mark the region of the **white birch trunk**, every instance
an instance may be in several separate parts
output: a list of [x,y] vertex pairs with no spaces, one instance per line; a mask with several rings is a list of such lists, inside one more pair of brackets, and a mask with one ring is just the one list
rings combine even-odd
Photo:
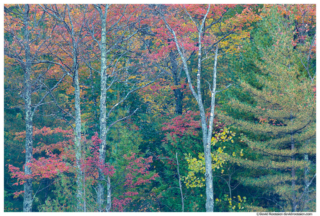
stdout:
[[77,186],[77,199],[78,201],[77,206],[77,210],[79,211],[83,211],[84,204],[83,201],[83,187],[82,180],[81,159],[81,118],[80,97],[80,89],[79,82],[78,71],[76,68],[74,75],[75,96],[75,120],[76,118],[75,125],[75,150],[76,158]]
[[78,68],[79,67],[78,58],[78,46],[75,40],[75,36],[73,24],[70,14],[70,10],[69,5],[67,5],[68,9],[68,13],[71,26],[71,34],[73,50],[72,55],[73,53],[73,70],[74,74],[73,77],[75,92],[75,146],[76,166],[77,180],[76,178],[77,186],[77,194],[76,194],[78,202],[77,203],[77,210],[82,212],[84,209],[83,185],[82,178],[83,178],[83,174],[81,168],[81,159],[82,155],[81,150],[81,119],[80,88]]
[[[99,159],[101,163],[105,163],[106,147],[106,135],[107,131],[106,124],[107,117],[106,110],[106,104],[107,82],[107,76],[106,72],[107,66],[107,58],[106,53],[107,55],[106,42],[106,21],[108,10],[109,5],[105,5],[105,12],[98,5],[96,8],[100,14],[101,26],[101,39],[100,43],[101,61],[101,69],[100,73],[101,77],[101,84],[100,107],[100,136],[101,142],[99,151],[100,151]],[[102,183],[104,176],[101,170],[99,170],[99,174],[98,189],[97,194],[98,208],[99,212],[102,212],[104,199],[104,187]],[[108,177],[107,185],[108,193],[107,206],[110,205],[111,207],[111,199],[110,182],[110,178]],[[110,198],[108,197],[110,192]]]
[[[197,26],[198,30],[198,42],[199,46],[198,51],[198,56],[197,79],[196,81],[197,85],[197,93],[192,85],[192,82],[186,58],[183,54],[183,47],[181,47],[178,41],[175,31],[170,27],[165,18],[163,14],[162,15],[163,20],[165,24],[169,30],[173,35],[176,46],[183,63],[184,68],[187,78],[190,89],[198,104],[199,110],[200,111],[201,125],[203,137],[204,155],[205,159],[205,163],[206,195],[206,212],[213,212],[214,210],[213,182],[212,169],[211,144],[211,139],[213,127],[211,121],[213,122],[214,115],[215,97],[215,91],[212,91],[211,100],[211,109],[210,122],[208,123],[212,126],[208,128],[208,125],[206,119],[205,110],[202,99],[201,90],[201,73],[202,51],[202,47],[201,38],[203,34],[205,22],[210,9],[210,4],[200,26]],[[216,75],[216,65],[217,59],[215,61],[215,65],[213,83],[215,89]],[[216,58],[217,58],[217,50],[216,48]]]
[[[25,164],[31,162],[33,149],[33,116],[31,104],[31,82],[30,78],[31,74],[30,50],[29,41],[29,32],[28,28],[29,24],[29,5],[27,4],[23,7],[25,8],[24,15],[23,19],[24,23],[25,56],[25,73],[24,78],[25,90],[24,94],[26,117],[26,136],[25,149],[26,155],[25,160]],[[32,179],[27,179],[24,185],[24,191],[23,212],[32,212],[32,201],[33,203],[32,194],[33,190],[32,189]],[[32,174],[29,166],[25,166],[25,174],[28,175]]]
[[111,185],[110,178],[108,175],[107,180],[107,201],[106,212],[110,212],[111,208]]

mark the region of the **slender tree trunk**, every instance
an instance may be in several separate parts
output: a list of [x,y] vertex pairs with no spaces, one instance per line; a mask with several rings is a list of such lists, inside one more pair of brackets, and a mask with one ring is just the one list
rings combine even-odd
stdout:
[[[182,93],[181,89],[175,89],[174,92],[176,102],[175,107],[175,113],[179,115],[181,115],[183,112],[183,102],[182,104],[183,96],[183,91]],[[180,85],[180,83],[178,80],[176,83],[175,81],[175,85]]]
[[75,147],[76,165],[77,181],[77,199],[78,201],[77,206],[77,210],[80,211],[84,211],[83,189],[83,181],[82,183],[83,174],[81,168],[81,158],[82,154],[81,149],[81,114],[80,93],[79,73],[78,70],[79,65],[78,62],[78,53],[77,44],[75,40],[75,35],[72,21],[70,16],[70,12],[69,5],[68,6],[68,11],[70,19],[71,27],[71,32],[73,51],[73,68],[74,72],[73,79],[75,91]]
[[[205,153],[206,175],[206,187],[207,199],[206,206],[207,212],[213,212],[214,210],[214,193],[213,182],[212,167],[211,146],[211,141],[213,129],[213,124],[215,108],[216,83],[217,71],[217,64],[218,48],[218,44],[217,44],[215,52],[215,57],[213,73],[213,86],[211,90],[211,109],[210,113],[209,126],[207,134],[207,137],[203,137],[206,142],[205,147]],[[205,118],[204,116],[204,120],[205,122]],[[207,124],[206,127],[207,129]]]
[[98,131],[99,128],[97,120],[98,119],[97,108],[97,104],[95,96],[94,85],[93,72],[91,68],[91,62],[89,62],[90,68],[89,67],[90,72],[90,76],[89,78],[91,82],[90,84],[91,86],[91,92],[92,98],[94,102],[93,106],[94,111],[95,123],[94,122],[95,131]]
[[75,129],[75,143],[76,157],[77,187],[77,200],[78,198],[77,209],[79,211],[83,211],[84,204],[83,203],[83,188],[82,179],[81,160],[81,118],[80,97],[80,89],[79,82],[78,71],[77,67],[76,67],[74,75],[75,96],[75,120],[76,118],[75,124],[76,122]]
[[[292,170],[291,174],[292,178],[292,212],[296,212],[297,203],[296,202],[295,185],[296,184],[295,179],[295,170],[294,165],[295,157],[293,153],[291,157],[292,163]],[[293,132],[291,135],[291,151],[294,151],[294,145]],[[291,118],[291,122],[293,121],[293,117],[291,113],[290,118]]]
[[83,178],[83,201],[84,205],[83,209],[85,209],[82,211],[86,212],[86,193],[85,189],[86,191],[85,179],[86,171],[84,167]]
[[75,118],[74,141],[75,148],[76,168],[76,183],[77,187],[76,191],[77,205],[77,211],[84,211],[84,206],[85,206],[84,202],[83,189],[83,174],[81,168],[81,160],[82,156],[81,145],[81,115],[80,92],[79,74],[78,67],[79,69],[78,55],[78,42],[80,42],[76,40],[76,35],[74,31],[74,27],[70,9],[70,6],[66,3],[67,13],[62,16],[68,16],[70,24],[70,27],[65,20],[65,17],[60,17],[61,14],[57,11],[58,12],[53,12],[52,7],[49,11],[45,5],[45,8],[40,5],[43,9],[46,12],[60,22],[66,27],[67,31],[71,38],[72,42],[72,57],[73,63],[72,67],[73,79],[73,85],[75,89],[74,93],[75,95]]
[[229,173],[228,179],[228,183],[229,193],[229,197],[232,198],[232,194],[231,183],[231,176]]
[[213,129],[213,121],[215,116],[214,111],[215,113],[215,105],[216,87],[217,69],[217,63],[218,49],[218,45],[217,43],[215,53],[215,57],[213,73],[213,86],[211,90],[211,108],[210,113],[209,126],[208,130],[209,130],[208,134],[208,138],[207,142],[211,144],[212,133]]
[[[204,25],[208,14],[210,9],[210,5],[209,4],[206,14],[202,20],[201,24],[198,28],[198,56],[197,79],[196,77],[197,85],[197,93],[193,87],[189,69],[188,70],[188,66],[187,61],[183,54],[183,47],[180,47],[175,31],[170,27],[162,13],[162,18],[170,32],[172,33],[178,52],[182,60],[184,69],[186,74],[190,90],[197,101],[199,107],[203,137],[205,163],[206,173],[205,171],[206,185],[206,212],[213,212],[214,208],[213,183],[212,168],[211,145],[211,139],[212,138],[208,139],[208,134],[211,138],[212,131],[212,127],[208,129],[208,125],[206,120],[205,109],[203,103],[201,91],[201,73],[202,51],[202,43],[201,39],[204,29]],[[213,122],[213,113],[211,113],[211,118]],[[215,98],[210,98],[213,100]],[[211,111],[213,109],[211,106]],[[217,49],[216,52],[217,55]]]
[[179,168],[179,163],[178,159],[177,152],[176,153],[177,169],[179,183],[181,198],[182,212],[184,212],[184,200],[182,186],[180,175]]
[[212,166],[211,147],[211,142],[208,142],[208,138],[207,134],[208,132],[207,125],[205,122],[205,113],[200,111],[202,127],[203,137],[204,152],[205,162],[205,170],[206,190],[206,211],[209,212],[213,212],[214,208],[213,182],[212,171]]
[[110,212],[111,208],[111,185],[110,178],[108,175],[107,180],[107,202],[106,211],[109,212]]
[[[100,163],[105,164],[106,144],[106,131],[107,133],[106,124],[106,106],[107,76],[106,71],[107,67],[106,46],[106,20],[108,8],[106,4],[104,12],[101,7],[96,7],[100,14],[101,24],[101,42],[100,46],[101,56],[101,69],[100,73],[101,77],[101,84],[100,107],[100,137],[101,141],[100,148],[100,153],[99,157]],[[100,168],[99,170],[98,193],[97,192],[98,200],[97,198],[98,204],[99,212],[101,212],[103,208],[104,192],[104,187],[102,183],[104,176]],[[107,182],[108,186],[106,187],[110,188],[110,179],[109,176]],[[112,201],[110,197],[110,200],[107,199],[108,204]],[[108,196],[109,194],[109,188],[108,190]],[[110,193],[111,198],[111,192]]]
[[[171,71],[173,76],[174,84],[175,86],[180,85],[180,76],[178,72],[178,69],[176,56],[174,52],[172,50],[169,54],[171,66]],[[179,87],[178,89],[174,89],[175,101],[175,113],[179,115],[181,115],[183,110],[183,106],[182,102],[183,98],[183,93]]]
[[[308,164],[309,160],[308,155],[306,152],[304,155],[304,159],[306,163],[306,165],[304,169],[304,176],[305,190],[304,205],[304,209],[301,209],[307,211],[309,210],[308,205],[309,194],[308,191],[309,190],[308,187],[309,182],[308,177],[309,170],[308,168]],[[309,145],[309,139],[307,142],[307,145]]]
[[206,191],[206,211],[209,212],[213,212],[214,208],[213,186],[212,167],[211,146],[211,139],[209,143],[208,140],[208,133],[209,133],[206,120],[205,111],[203,106],[202,101],[198,102],[200,113],[202,130],[203,138],[204,153],[205,161],[205,171]]
[[[197,100],[199,107],[200,112],[202,129],[203,137],[204,152],[205,162],[205,167],[206,173],[205,171],[206,187],[206,211],[209,212],[213,212],[214,208],[213,185],[212,168],[211,145],[211,140],[208,140],[208,135],[211,135],[212,131],[208,131],[208,127],[206,119],[205,110],[203,103],[201,90],[201,86],[202,58],[202,45],[201,36],[203,32],[203,27],[205,19],[204,19],[201,27],[199,31],[198,43],[199,45],[198,55],[197,78],[197,90],[198,100]],[[209,7],[210,9],[210,4]]]
[[[32,158],[33,144],[32,136],[33,132],[32,116],[31,111],[31,95],[27,96],[30,93],[26,92],[26,100],[25,98],[26,106],[26,141],[25,145],[26,149],[26,158],[25,163],[30,163]],[[32,189],[32,179],[27,179],[24,185],[24,194],[23,211],[26,212],[31,212],[32,210],[32,201],[33,203],[32,194],[33,190]],[[27,175],[31,175],[32,173],[30,169],[30,167],[25,165],[25,174]],[[29,91],[28,88],[27,91]]]
[[[31,74],[30,50],[29,41],[29,32],[28,28],[29,24],[29,6],[30,5],[26,4],[24,14],[24,35],[25,45],[24,43],[25,49],[25,73],[24,78],[25,90],[24,95],[26,115],[26,134],[25,151],[26,153],[25,164],[31,162],[33,149],[33,116],[31,104],[31,82],[30,78]],[[32,212],[32,201],[33,203],[32,194],[33,190],[32,189],[32,179],[27,179],[24,185],[24,191],[23,212]],[[32,175],[30,167],[25,165],[25,175]]]

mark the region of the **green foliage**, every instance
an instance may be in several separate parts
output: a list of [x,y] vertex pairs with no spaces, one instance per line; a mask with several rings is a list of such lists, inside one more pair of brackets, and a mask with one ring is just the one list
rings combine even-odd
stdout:
[[[55,189],[52,191],[52,195],[47,198],[44,202],[37,199],[36,202],[40,202],[38,208],[40,212],[73,212],[77,211],[77,200],[75,194],[76,190],[75,183],[75,178],[69,175],[64,174],[60,174],[60,176],[54,181],[54,185]],[[95,200],[95,195],[92,190],[92,182],[89,180],[87,180],[85,186],[85,198],[86,208],[88,212],[96,211],[97,207],[97,204]]]
[[[249,5],[250,23],[235,31],[220,42],[217,69],[217,89],[213,137],[211,141],[214,196],[214,212],[316,211],[316,147],[315,92],[316,88],[315,5]],[[154,157],[146,179],[158,172],[159,178],[147,184],[138,185],[134,189],[137,193],[122,209],[129,212],[182,212],[182,193],[185,212],[205,211],[206,198],[204,149],[201,130],[198,126],[199,116],[186,114],[198,110],[198,105],[190,90],[178,54],[173,59],[177,67],[177,72],[168,58],[170,52],[177,54],[170,34],[160,27],[161,21],[154,17],[154,8],[128,5],[125,11],[120,5],[111,5],[107,25],[131,10],[140,12],[139,30],[129,24],[134,17],[122,16],[129,22],[120,24],[128,29],[122,32],[115,26],[107,34],[107,47],[115,45],[107,55],[107,86],[112,85],[107,92],[106,112],[125,97],[108,116],[107,126],[125,116],[132,115],[109,128],[107,135],[106,158],[104,162],[115,167],[115,175],[111,177],[112,201],[128,198],[125,194],[133,189],[125,184],[129,162],[124,156],[134,154],[138,157]],[[14,197],[14,192],[23,190],[23,185],[14,186],[15,180],[10,177],[8,163],[22,170],[25,160],[24,150],[25,140],[23,136],[17,139],[25,130],[25,105],[22,97],[24,90],[24,70],[18,62],[5,55],[4,80],[4,212],[22,211],[23,196]],[[89,36],[85,35],[79,56],[79,74],[81,94],[81,137],[91,137],[100,130],[99,123],[101,90],[99,48]],[[60,174],[56,178],[33,181],[33,211],[50,212],[77,212],[76,180],[74,172]],[[74,87],[71,73],[43,102],[34,114],[33,125],[37,128],[49,127],[70,130],[74,125]],[[59,66],[52,64],[32,65],[32,103],[39,101],[50,86],[54,86],[63,72]],[[219,24],[210,25],[212,18],[207,19],[205,27],[210,27],[204,35],[203,41],[216,42],[237,22],[246,23],[240,15],[248,5],[237,5],[226,11]],[[189,56],[188,63],[193,81],[196,77],[195,69],[199,65],[193,23],[183,9],[175,17],[181,28],[188,28],[185,40],[190,46],[184,54]],[[201,71],[201,91],[204,108],[211,107],[212,70],[214,62],[210,53],[211,47],[205,47]],[[86,211],[93,212],[98,210],[96,193],[97,177],[97,173],[84,180]],[[33,138],[33,148],[67,142],[67,138],[57,134],[49,136],[39,134]],[[71,67],[71,59],[65,54],[73,52],[67,49],[61,54],[55,49],[38,54],[43,59],[55,61],[55,54]],[[139,86],[155,74],[157,78],[151,85],[131,93],[126,97],[131,88]],[[5,26],[17,30],[19,38],[24,38],[18,24],[7,21],[12,18],[5,13]],[[6,30],[4,34],[5,45],[12,46],[17,42],[11,33]],[[86,19],[95,19],[100,14],[89,4]],[[202,10],[202,6],[196,5],[186,7],[192,16]],[[82,146],[83,158],[90,155],[89,142],[84,141]],[[40,24],[42,30],[55,23],[45,14],[45,22]],[[72,15],[78,18],[74,27],[78,29],[82,14],[72,9]],[[178,118],[181,124],[167,131],[163,128],[165,124],[172,126]],[[48,157],[43,151],[33,153],[33,158]],[[182,115],[176,113],[175,104],[182,102]],[[19,5],[7,5],[14,13],[18,11]],[[57,32],[55,28],[49,42],[54,44]],[[102,180],[105,189],[104,210],[106,203],[107,182]],[[181,90],[181,102],[177,99],[176,89]],[[24,62],[24,51],[17,51]],[[129,33],[133,35],[130,40],[123,40]],[[65,148],[71,153],[74,148],[70,145]],[[49,69],[50,75],[39,76]],[[53,154],[59,154],[61,150],[55,149]],[[66,164],[75,164],[68,158]],[[198,22],[199,16],[195,16],[193,21]],[[161,40],[160,47],[155,44]],[[118,75],[112,75],[113,69]],[[231,84],[231,88],[223,89]],[[117,37],[123,38],[116,42]]]
[[[269,169],[268,173],[260,173],[259,178],[253,177],[240,179],[244,185],[263,188],[263,193],[267,196],[273,196],[283,210],[303,210],[302,198],[305,190],[301,183],[304,178],[310,179],[312,175],[305,176],[305,169],[310,169],[312,161],[306,161],[303,155],[308,155],[312,157],[315,151],[314,139],[315,133],[315,104],[312,89],[311,80],[300,75],[299,60],[300,51],[292,45],[294,17],[285,18],[280,15],[275,7],[267,11],[267,15],[257,26],[267,32],[266,36],[261,33],[254,34],[254,39],[259,56],[252,61],[258,71],[254,73],[255,82],[249,82],[253,79],[243,79],[239,84],[244,92],[249,93],[244,97],[237,97],[229,102],[228,116],[221,113],[219,116],[229,123],[233,124],[237,129],[246,133],[242,138],[252,153],[256,156],[249,161],[241,160],[231,160],[240,166],[256,169]],[[242,113],[250,113],[250,115],[242,115]]]

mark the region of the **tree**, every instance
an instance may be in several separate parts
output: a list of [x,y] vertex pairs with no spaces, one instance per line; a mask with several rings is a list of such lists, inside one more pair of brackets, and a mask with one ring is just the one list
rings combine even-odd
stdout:
[[[17,62],[24,73],[23,87],[20,92],[20,96],[23,98],[25,109],[25,122],[26,130],[25,149],[26,155],[25,164],[25,175],[32,175],[32,171],[28,165],[32,160],[33,142],[32,138],[33,130],[33,119],[35,113],[39,107],[46,104],[45,99],[63,80],[67,74],[63,74],[61,78],[50,89],[44,82],[46,76],[51,66],[50,65],[45,69],[41,65],[39,66],[41,60],[45,59],[45,49],[44,49],[48,42],[48,32],[51,28],[46,16],[45,13],[40,11],[38,6],[25,4],[23,7],[21,5],[11,6],[5,6],[6,17],[5,34],[11,39],[6,41],[5,46],[5,55],[14,62],[9,63]],[[23,210],[27,212],[32,211],[32,177],[26,180],[24,187],[24,199]],[[42,95],[37,98],[37,102],[32,102],[32,98],[42,93]],[[48,25],[45,29],[44,25]],[[14,22],[14,25],[9,24]]]
[[[69,74],[73,79],[75,99],[75,141],[77,168],[77,183],[78,211],[83,211],[84,206],[81,203],[83,202],[82,185],[81,158],[81,119],[80,96],[79,71],[79,47],[84,37],[83,26],[84,25],[83,18],[81,15],[85,14],[85,8],[80,6],[60,5],[53,5],[51,6],[45,5],[40,7],[59,23],[59,28],[61,35],[59,35],[60,43],[57,43],[57,48],[54,50],[60,53],[54,56],[61,62],[58,64],[62,70]],[[62,59],[62,55],[69,58]],[[67,38],[63,38],[65,33],[66,33]],[[61,41],[65,40],[66,44]],[[68,47],[67,51],[63,50]],[[64,45],[68,44],[68,46]]]
[[[11,177],[17,179],[17,181],[14,185],[24,184],[28,179],[32,179],[37,184],[39,184],[39,189],[33,194],[33,199],[36,199],[36,195],[40,192],[54,184],[57,192],[62,188],[56,188],[58,187],[65,187],[65,181],[74,182],[71,177],[77,175],[77,169],[75,157],[74,142],[74,135],[72,134],[72,130],[63,130],[59,128],[53,129],[45,127],[40,129],[34,129],[34,134],[40,142],[37,143],[38,147],[34,148],[33,154],[36,156],[27,164],[30,168],[33,174],[26,174],[20,171],[20,169],[9,164],[9,169],[11,173]],[[81,156],[81,170],[84,174],[83,183],[83,193],[87,192],[86,183],[94,184],[98,181],[99,171],[100,171],[106,176],[112,176],[115,172],[114,167],[106,163],[101,163],[99,157],[99,145],[101,141],[96,133],[90,140],[82,140],[83,146],[88,148],[89,152],[84,147]],[[61,207],[60,204],[64,207],[68,207],[71,211],[77,210],[77,198],[75,202],[65,203],[60,203],[59,199],[48,199],[47,202],[53,201],[57,206]],[[55,140],[55,136],[60,138],[60,141],[56,143],[47,143],[44,139],[48,136],[50,141]],[[16,139],[20,140],[24,138],[26,134],[25,132],[16,133]],[[45,185],[42,189],[41,187],[43,180],[54,180],[49,185]],[[88,197],[83,197],[84,208],[86,210]],[[17,191],[14,196],[18,196],[25,191]],[[70,192],[70,189],[66,188],[65,189]],[[87,206],[91,209],[97,209]],[[45,153],[45,157],[41,157]],[[40,207],[41,208],[45,208],[44,206]],[[50,205],[46,207],[50,208]]]
[[[303,210],[303,200],[316,175],[311,176],[311,180],[303,186],[303,180],[305,177],[304,170],[306,166],[310,167],[310,161],[305,161],[304,154],[314,155],[315,149],[315,104],[312,85],[310,85],[311,79],[301,73],[302,71],[298,61],[300,54],[293,41],[293,16],[291,15],[287,18],[282,17],[276,8],[272,7],[268,12],[267,17],[262,20],[261,25],[266,27],[271,41],[271,46],[258,46],[257,48],[262,57],[261,60],[256,60],[255,64],[261,73],[254,75],[260,86],[253,85],[242,79],[241,88],[249,94],[254,100],[253,105],[237,99],[230,100],[229,106],[242,113],[252,113],[254,119],[244,118],[237,118],[223,114],[219,114],[225,121],[242,131],[252,134],[250,138],[246,136],[242,137],[244,141],[252,151],[261,156],[261,160],[253,161],[239,160],[236,162],[248,168],[263,169],[271,170],[258,178],[248,178],[242,179],[244,184],[264,188],[265,193],[277,194],[279,197],[278,204],[283,210],[288,211],[290,205],[290,210],[294,212]],[[254,40],[259,40],[258,36]],[[309,145],[304,145],[308,141]]]
[[[112,112],[130,96],[134,92],[150,84],[150,82],[146,82],[149,78],[145,78],[148,74],[142,74],[140,70],[142,68],[138,64],[130,63],[132,56],[129,52],[136,52],[140,47],[136,47],[133,37],[137,32],[134,27],[136,26],[140,19],[137,13],[135,6],[107,5],[95,5],[95,10],[98,12],[101,26],[96,25],[96,14],[91,14],[86,23],[86,30],[90,35],[92,40],[89,42],[94,42],[98,44],[100,56],[100,105],[100,137],[101,141],[100,148],[100,159],[103,164],[106,158],[107,135],[111,127],[117,123],[126,119],[135,113],[139,109],[136,109],[126,116],[118,118],[113,121],[110,119]],[[124,91],[118,90],[118,94],[123,93],[113,105],[109,100],[110,108],[107,112],[107,92],[113,88],[118,83],[125,83]],[[104,190],[103,185],[104,175],[100,171],[97,194],[98,198],[99,211],[102,211],[102,207],[104,198]],[[107,203],[106,210],[108,213],[111,209],[111,190],[107,190]],[[92,70],[90,59],[84,59],[89,69]],[[111,189],[111,182],[108,175],[107,184],[107,188]],[[140,6],[136,7],[140,10]]]
[[187,5],[132,5],[110,4],[82,5],[76,4],[42,5],[5,5],[4,43],[5,59],[4,173],[5,211],[101,212],[124,211],[146,212],[165,211],[180,212],[212,211],[221,212],[314,211],[316,188],[315,120],[316,94],[316,14],[315,5]]
[[[70,172],[70,166],[67,165],[65,161],[66,157],[71,158],[65,148],[70,144],[71,139],[69,140],[58,141],[57,143],[46,143],[45,137],[49,136],[51,142],[55,140],[55,135],[65,138],[72,138],[72,130],[61,130],[60,128],[52,129],[46,127],[40,128],[42,129],[33,128],[33,138],[36,142],[36,147],[32,150],[33,157],[28,163],[23,166],[29,166],[31,173],[26,173],[22,171],[18,168],[10,164],[8,165],[10,173],[12,178],[16,178],[17,182],[13,185],[21,185],[26,183],[30,178],[35,184],[39,184],[39,186],[32,196],[32,201],[35,200],[38,193],[46,189],[52,185],[52,183],[41,187],[44,179],[48,180],[56,178],[60,173],[66,172]],[[20,140],[24,140],[27,134],[26,132],[16,133],[15,139]],[[14,193],[16,197],[22,194],[26,191],[18,191]],[[52,152],[57,152],[59,150],[60,154],[55,154]]]
[[[214,37],[210,38],[205,36],[206,31],[210,29],[214,25],[221,22],[222,18],[228,10],[228,8],[233,8],[235,5],[224,5],[214,6],[212,11],[210,8],[210,4],[206,10],[201,6],[193,7],[195,8],[189,7],[191,10],[190,14],[187,9],[183,8],[186,14],[185,16],[190,18],[192,24],[187,27],[195,35],[193,43],[188,39],[191,43],[187,43],[180,40],[184,37],[178,32],[181,31],[176,24],[169,23],[167,16],[164,14],[162,8],[158,9],[160,15],[167,29],[172,35],[176,46],[183,64],[184,71],[186,74],[189,86],[192,93],[198,104],[201,118],[201,123],[203,139],[204,153],[206,168],[205,176],[206,180],[206,209],[208,212],[212,212],[214,208],[214,195],[212,181],[213,183],[211,164],[212,159],[211,156],[211,141],[215,108],[215,99],[217,91],[217,85],[216,81],[217,75],[217,69],[218,47],[219,42],[232,33],[237,26],[239,31],[244,22],[250,21],[255,19],[255,15],[246,8],[243,12],[244,16],[240,16],[241,18],[235,22],[231,22],[232,29],[227,31],[222,38]],[[207,121],[206,117],[206,113],[203,101],[201,82],[202,62],[207,58],[202,56],[204,53],[206,56],[213,57],[209,54],[213,46],[215,46],[215,49],[212,82],[212,88],[209,84],[210,93],[211,91],[210,117]],[[193,86],[191,75],[192,69],[189,69],[186,53],[190,50],[198,50],[196,71],[197,71],[196,83],[197,85],[196,90]],[[209,46],[210,43],[215,45]],[[181,10],[179,5],[177,8]]]

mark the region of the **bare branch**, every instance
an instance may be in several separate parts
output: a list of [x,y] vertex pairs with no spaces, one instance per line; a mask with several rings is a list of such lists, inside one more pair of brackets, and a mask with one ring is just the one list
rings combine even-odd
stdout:
[[119,119],[115,121],[108,126],[107,131],[109,131],[112,126],[119,122],[128,118],[134,114],[136,113],[136,111],[140,108],[135,109],[130,115],[129,113],[129,115]]
[[223,91],[233,85],[231,84],[229,84],[229,85],[222,89],[218,91],[215,91],[215,93],[219,93],[219,92]]

